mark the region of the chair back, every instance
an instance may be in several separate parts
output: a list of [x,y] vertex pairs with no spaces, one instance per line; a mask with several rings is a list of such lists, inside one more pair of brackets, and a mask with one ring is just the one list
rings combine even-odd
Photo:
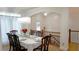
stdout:
[[16,50],[20,50],[21,48],[20,42],[19,41],[19,37],[18,36],[14,34],[13,36],[12,34],[14,41],[14,46]]
[[42,41],[41,50],[44,51],[48,51],[49,44],[51,37],[52,36],[48,35],[44,37],[43,36]]
[[10,32],[12,35],[17,34],[18,31],[16,30],[11,30]]
[[9,43],[12,47],[13,45],[12,35],[9,33],[7,33],[8,39],[9,39]]

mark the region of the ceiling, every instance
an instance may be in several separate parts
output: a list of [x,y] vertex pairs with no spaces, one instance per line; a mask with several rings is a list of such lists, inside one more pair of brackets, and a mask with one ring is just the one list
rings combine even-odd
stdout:
[[56,7],[58,8],[54,7],[55,8],[49,7],[0,7],[0,12],[13,13],[17,13],[22,15],[23,16],[29,16],[30,15],[31,16],[35,14],[40,13],[40,12],[43,13],[47,12],[48,13],[56,12],[59,11],[57,12],[61,11],[62,8],[60,8]]
[[0,7],[0,12],[5,12],[12,13],[16,13],[21,14],[27,12],[28,10],[36,8],[37,7]]

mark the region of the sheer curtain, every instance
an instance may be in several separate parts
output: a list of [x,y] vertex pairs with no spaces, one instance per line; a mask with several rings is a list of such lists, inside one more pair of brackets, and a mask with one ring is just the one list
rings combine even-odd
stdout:
[[1,36],[2,42],[3,44],[7,44],[8,42],[8,38],[6,34],[7,33],[12,30],[19,30],[20,28],[19,23],[17,21],[17,17],[11,16],[0,16],[1,24]]

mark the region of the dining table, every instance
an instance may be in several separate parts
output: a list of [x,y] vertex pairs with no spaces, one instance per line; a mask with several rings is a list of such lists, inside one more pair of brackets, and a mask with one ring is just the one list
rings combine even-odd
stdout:
[[28,36],[19,36],[20,45],[24,47],[29,51],[33,51],[34,48],[36,48],[41,45],[41,41],[42,37],[39,37],[34,35],[30,35]]

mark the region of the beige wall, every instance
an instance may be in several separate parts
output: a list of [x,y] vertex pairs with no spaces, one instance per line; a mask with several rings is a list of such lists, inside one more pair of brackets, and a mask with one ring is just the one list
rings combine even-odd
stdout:
[[52,13],[50,14],[47,15],[49,16],[45,16],[45,26],[47,31],[58,32],[60,32],[60,15],[56,13]]
[[79,8],[69,8],[70,21],[70,28],[74,30],[79,30]]
[[[79,32],[79,8],[69,8],[69,17],[70,15],[69,24],[70,29],[74,30],[78,30]],[[71,41],[74,42],[79,43],[79,33],[72,33],[71,37]]]
[[39,21],[41,24],[40,23],[41,29],[44,27],[46,28],[46,31],[59,32],[60,32],[60,18],[58,14],[54,13],[49,14],[46,16],[43,15],[43,13],[39,13],[37,14],[32,16],[32,22],[31,20],[32,24],[31,22],[32,25],[31,29],[35,30],[36,26],[35,28],[36,25],[35,24],[36,20],[40,20]]

